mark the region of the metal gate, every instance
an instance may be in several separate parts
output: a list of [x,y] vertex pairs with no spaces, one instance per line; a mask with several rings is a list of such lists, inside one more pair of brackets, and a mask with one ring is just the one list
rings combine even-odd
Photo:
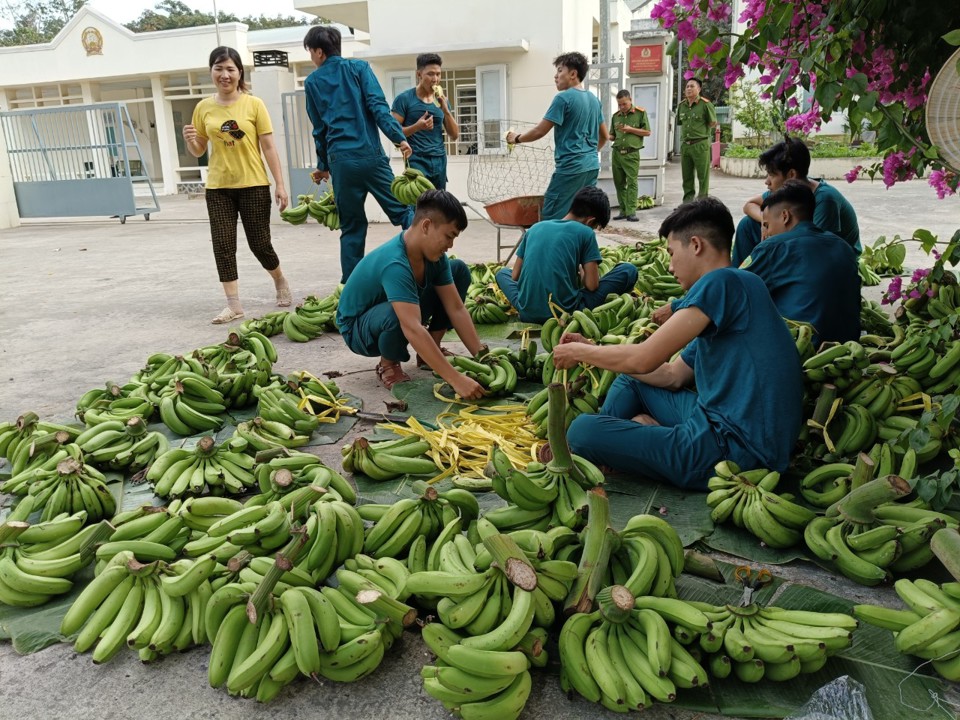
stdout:
[[[0,112],[0,125],[6,141],[19,215],[24,218],[107,215],[120,218],[122,224],[130,215],[143,214],[148,221],[150,213],[160,209],[127,108],[124,103],[99,103],[97,104]],[[138,206],[133,186],[145,184],[149,189],[152,205]]]
[[282,94],[283,122],[287,155],[291,203],[295,205],[297,195],[311,193],[316,186],[310,176],[317,164],[316,148],[312,133],[313,127],[306,110],[305,91],[300,90]]
[[[609,121],[610,100],[623,85],[623,66],[621,62],[609,62],[607,63],[594,63],[589,66],[588,72],[583,84],[586,89],[595,93],[600,100],[604,115],[604,123]],[[609,170],[611,165],[610,143],[608,143],[600,150],[601,160],[601,171]]]

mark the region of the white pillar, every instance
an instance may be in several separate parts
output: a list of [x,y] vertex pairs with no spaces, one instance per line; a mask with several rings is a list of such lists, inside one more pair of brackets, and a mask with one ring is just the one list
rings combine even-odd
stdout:
[[15,197],[12,173],[7,152],[6,141],[1,128],[0,130],[0,229],[14,228],[20,226],[20,218]]
[[161,193],[165,195],[173,195],[177,193],[179,158],[176,141],[176,134],[180,130],[174,126],[172,112],[172,105],[170,101],[165,99],[162,78],[154,74],[151,78],[151,93],[153,102],[160,162],[160,172],[162,183]]
[[[252,68],[251,81],[255,95],[263,101],[269,114],[274,131],[273,135],[281,167],[281,175],[288,192],[291,187],[288,164],[287,147],[283,121],[283,94],[297,90],[293,69],[280,66],[262,66]],[[274,221],[279,220],[278,209],[273,205]],[[293,204],[297,204],[294,198]]]

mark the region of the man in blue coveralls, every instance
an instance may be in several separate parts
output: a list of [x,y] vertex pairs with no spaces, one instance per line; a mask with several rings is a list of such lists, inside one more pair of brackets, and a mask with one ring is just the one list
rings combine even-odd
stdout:
[[364,254],[367,225],[364,203],[368,193],[372,193],[393,224],[405,228],[410,226],[413,210],[397,200],[390,190],[394,175],[382,147],[377,127],[396,144],[406,159],[412,152],[400,125],[391,114],[380,85],[368,64],[361,60],[341,58],[341,32],[332,26],[313,26],[306,34],[304,44],[316,68],[304,81],[306,108],[312,124],[317,154],[317,169],[312,174],[314,181],[331,180],[341,225],[341,281],[345,283]]
[[442,59],[435,52],[418,55],[416,62],[417,86],[400,93],[394,100],[391,112],[400,124],[413,150],[408,165],[421,171],[437,189],[446,189],[447,156],[444,141],[444,130],[451,140],[459,138],[459,126],[440,85]]
[[555,84],[558,91],[544,117],[534,128],[519,133],[509,132],[506,138],[508,144],[532,142],[543,137],[554,128],[555,158],[555,170],[545,194],[541,220],[562,219],[569,211],[574,195],[583,187],[596,185],[600,165],[598,153],[609,137],[601,106],[597,97],[585,89],[582,84],[589,67],[586,57],[578,52],[562,54],[555,59]]
[[481,342],[463,301],[470,283],[470,271],[461,259],[448,259],[446,252],[468,223],[460,201],[447,191],[431,190],[420,196],[411,227],[362,258],[341,292],[336,321],[344,341],[353,352],[368,357],[380,357],[377,372],[380,383],[389,390],[396,383],[410,380],[399,363],[410,359],[406,345],[412,344],[418,356],[464,399],[477,399],[484,394],[478,383],[457,371],[444,357],[439,343],[446,331],[453,328],[469,351],[476,357],[486,354],[486,347]]
[[745,216],[737,226],[732,256],[732,264],[738,268],[761,239],[761,207],[763,199],[768,193],[777,190],[785,181],[793,179],[803,182],[813,191],[816,202],[813,223],[822,230],[831,232],[841,237],[853,248],[858,256],[862,250],[856,213],[851,205],[838,190],[821,179],[811,179],[807,177],[811,161],[809,150],[802,140],[785,136],[784,140],[760,154],[759,165],[767,174],[765,183],[768,189],[766,193],[750,198],[743,208]]
[[789,180],[763,200],[762,209],[764,239],[742,263],[741,268],[758,275],[765,283],[782,317],[812,324],[814,331],[814,346],[823,341],[845,342],[860,338],[860,314],[861,300],[858,264],[854,250],[834,233],[822,230],[812,223],[815,212],[815,195],[804,182]]
[[593,185],[578,191],[569,212],[562,220],[546,220],[533,225],[523,238],[516,252],[517,258],[512,270],[505,268],[496,273],[497,283],[524,322],[543,323],[552,316],[549,305],[550,300],[561,309],[569,312],[585,308],[594,308],[603,303],[610,292],[618,294],[631,291],[637,280],[637,268],[629,263],[620,263],[603,277],[599,277],[599,264],[602,259],[594,230],[606,226],[610,218],[609,200],[605,192]]
[[670,270],[687,291],[670,320],[640,345],[595,346],[580,336],[566,336],[563,344],[553,350],[557,369],[570,368],[581,362],[623,373],[616,379],[598,415],[579,415],[567,433],[573,452],[614,469],[693,489],[704,489],[716,463],[728,458],[744,468],[786,469],[801,425],[803,388],[800,362],[793,340],[761,279],[755,275],[729,266],[730,245],[734,229],[731,214],[718,199],[707,197],[680,206],[665,219],[659,234],[669,240]]

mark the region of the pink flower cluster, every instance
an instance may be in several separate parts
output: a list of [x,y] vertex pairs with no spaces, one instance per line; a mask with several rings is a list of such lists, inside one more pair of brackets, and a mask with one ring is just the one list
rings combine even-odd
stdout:
[[858,165],[846,173],[844,177],[848,183],[852,183],[856,181],[863,169],[863,165]]
[[858,67],[852,64],[846,71],[847,78],[862,72],[867,78],[867,91],[878,92],[878,101],[883,104],[891,104],[902,101],[910,111],[923,106],[927,96],[926,90],[931,78],[928,67],[921,77],[902,88],[896,89],[901,74],[910,68],[902,63],[897,64],[895,52],[881,44],[874,46],[872,52],[867,52],[868,37],[864,32],[853,41],[853,56],[861,58],[862,64]]
[[928,184],[936,190],[939,199],[943,199],[949,195],[955,195],[956,191],[955,187],[951,186],[950,181],[953,180],[956,186],[956,178],[949,173],[942,170],[933,170],[930,174],[928,180]]
[[916,174],[914,169],[908,159],[915,154],[916,148],[912,148],[910,152],[905,154],[903,151],[898,151],[888,154],[884,159],[882,165],[882,172],[884,185],[888,188],[899,182],[905,181],[913,178]]
[[820,107],[816,101],[813,101],[809,110],[789,117],[785,122],[785,126],[788,131],[804,134],[808,134],[815,129],[819,129],[821,124]]

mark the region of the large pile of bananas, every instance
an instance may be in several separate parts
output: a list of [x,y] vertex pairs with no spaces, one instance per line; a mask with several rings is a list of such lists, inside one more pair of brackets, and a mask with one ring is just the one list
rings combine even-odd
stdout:
[[421,171],[408,166],[401,174],[395,177],[391,184],[391,192],[401,203],[411,206],[415,206],[421,194],[436,187],[425,176]]
[[494,263],[470,265],[471,277],[471,282],[464,301],[465,306],[475,325],[492,324],[499,324],[508,322],[514,310],[496,282],[496,274],[502,266]]

